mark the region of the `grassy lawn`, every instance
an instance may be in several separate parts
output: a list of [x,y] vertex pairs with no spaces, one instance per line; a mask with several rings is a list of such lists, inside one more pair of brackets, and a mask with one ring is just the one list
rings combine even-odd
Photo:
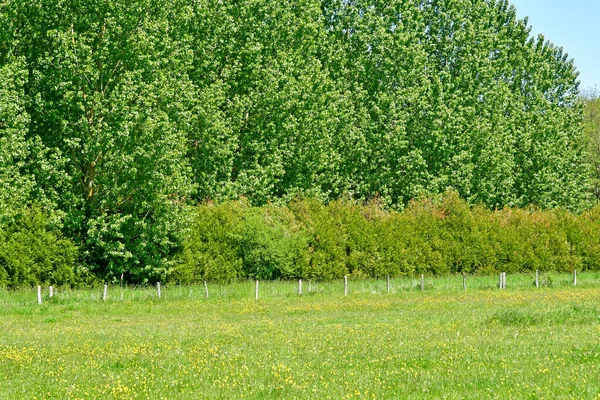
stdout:
[[190,398],[420,398],[600,398],[600,274],[579,274],[577,287],[572,286],[569,275],[540,276],[545,286],[535,289],[531,275],[508,276],[508,290],[497,290],[497,277],[467,277],[467,291],[462,291],[462,277],[426,278],[425,292],[420,290],[420,279],[393,280],[390,295],[384,281],[350,281],[349,296],[344,296],[342,282],[318,283],[304,283],[304,296],[296,295],[297,283],[273,282],[260,284],[260,299],[254,301],[254,282],[209,286],[211,296],[205,300],[203,286],[185,287],[167,286],[158,300],[154,288],[127,288],[122,295],[118,287],[110,287],[108,302],[99,301],[103,289],[73,291],[57,289],[53,300],[45,296],[43,306],[36,305],[35,290],[0,291],[0,399],[42,398]]

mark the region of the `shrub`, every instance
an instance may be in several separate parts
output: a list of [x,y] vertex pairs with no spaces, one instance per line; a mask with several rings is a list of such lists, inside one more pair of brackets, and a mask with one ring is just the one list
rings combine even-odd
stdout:
[[308,261],[301,274],[302,278],[323,280],[338,278],[348,273],[347,264],[347,228],[342,222],[342,216],[345,205],[341,200],[325,205],[314,199],[297,198],[290,203],[288,207],[306,236],[307,240]]
[[76,284],[75,265],[78,254],[76,246],[69,240],[62,237],[61,232],[49,223],[50,218],[43,210],[34,207],[22,210],[7,226],[0,230],[0,285],[15,287],[25,285],[48,284]]
[[242,259],[237,248],[242,236],[244,216],[249,210],[248,204],[244,201],[226,202],[221,204],[205,203],[197,206],[193,212],[191,226],[184,243],[184,249],[174,269],[171,279],[183,283],[190,283],[204,280],[231,281],[238,279],[243,276],[242,267]]
[[286,209],[269,205],[262,208],[253,209],[245,215],[241,238],[238,251],[243,262],[244,276],[259,279],[284,279],[302,277],[303,273],[307,270],[308,258],[307,250],[308,246],[307,238],[295,223],[293,215]]
[[571,239],[574,246],[573,250],[581,257],[582,268],[596,271],[600,270],[600,204],[578,216],[575,224],[576,228],[571,231]]

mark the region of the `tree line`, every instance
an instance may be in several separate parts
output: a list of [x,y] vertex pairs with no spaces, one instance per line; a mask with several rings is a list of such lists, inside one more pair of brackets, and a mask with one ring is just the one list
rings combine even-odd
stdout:
[[[0,5],[0,222],[3,244],[15,242],[15,232],[70,242],[75,251],[55,249],[56,260],[73,259],[79,274],[112,278],[124,275],[133,282],[167,276],[181,254],[195,204],[246,198],[251,205],[286,204],[298,196],[314,198],[323,203],[345,198],[361,202],[376,198],[388,209],[402,210],[414,198],[440,195],[450,187],[471,204],[482,204],[491,209],[536,205],[542,208],[563,207],[577,212],[588,208],[592,200],[591,168],[583,128],[583,110],[575,67],[565,52],[540,36],[532,38],[527,21],[518,19],[514,7],[505,0],[393,0],[384,2],[334,0],[264,1],[177,0],[167,3],[151,0],[6,1]],[[0,257],[5,270],[15,269],[6,250]]]
[[584,128],[587,150],[587,161],[590,165],[592,169],[592,189],[596,203],[600,203],[600,94],[596,88],[583,93],[584,107]]

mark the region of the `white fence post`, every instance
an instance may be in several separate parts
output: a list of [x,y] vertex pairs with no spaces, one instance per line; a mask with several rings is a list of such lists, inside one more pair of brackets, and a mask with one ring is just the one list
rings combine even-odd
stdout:
[[391,290],[390,276],[388,274],[387,279],[387,293],[390,294]]
[[303,280],[299,279],[298,288],[298,292],[299,296],[302,296],[302,281]]
[[347,276],[344,276],[344,295],[346,296],[348,293],[348,281]]
[[500,275],[499,288],[502,289],[506,289],[506,272],[501,272]]
[[259,298],[259,282],[260,281],[256,280],[255,285],[255,300],[258,300]]
[[421,274],[421,291],[424,291],[424,274]]
[[107,300],[107,295],[108,285],[105,284],[104,287],[102,300],[105,301]]
[[209,292],[208,288],[207,281],[204,281],[205,295],[205,296],[208,300],[209,296]]
[[42,297],[41,290],[41,286],[38,285],[37,288],[37,300],[39,305],[43,304],[42,303]]
[[161,296],[161,286],[160,282],[157,282],[157,291],[158,297],[160,300]]

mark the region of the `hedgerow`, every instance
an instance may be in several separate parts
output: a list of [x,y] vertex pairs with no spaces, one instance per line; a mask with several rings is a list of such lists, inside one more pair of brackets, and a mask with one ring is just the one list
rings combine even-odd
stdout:
[[299,278],[327,280],[349,275],[369,277],[402,276],[424,273],[439,275],[455,273],[487,274],[502,271],[508,272],[592,270],[600,270],[600,206],[578,215],[561,209],[543,210],[533,207],[490,210],[481,205],[471,206],[454,191],[448,191],[438,200],[424,199],[412,202],[401,212],[386,209],[377,199],[368,203],[340,200],[325,204],[311,198],[296,198],[285,206],[252,207],[245,201],[198,205],[190,233],[184,245],[184,255],[175,269],[174,279],[187,282],[210,279],[229,280],[244,278],[279,279]]

